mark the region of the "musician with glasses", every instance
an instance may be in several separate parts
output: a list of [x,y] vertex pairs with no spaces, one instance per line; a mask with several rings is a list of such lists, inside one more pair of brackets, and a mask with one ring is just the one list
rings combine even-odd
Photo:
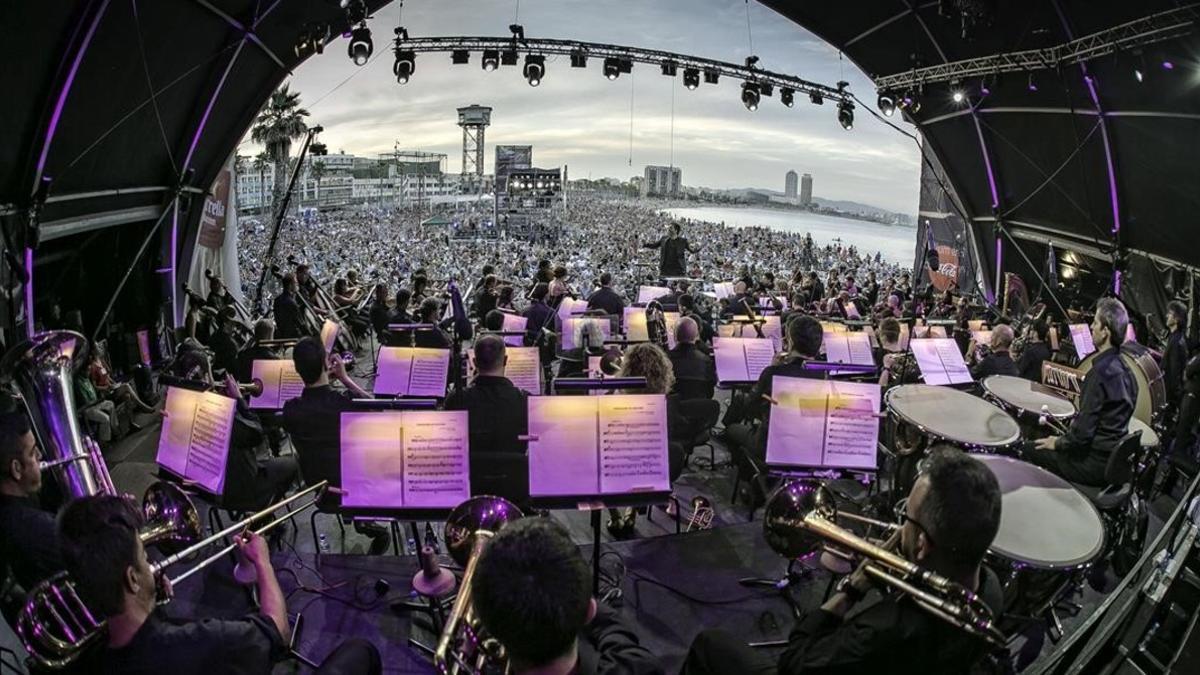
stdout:
[[0,557],[10,569],[15,578],[26,590],[63,568],[55,531],[54,514],[41,508],[37,500],[44,479],[40,467],[41,451],[32,432],[27,415],[19,409],[0,413]]
[[[986,655],[987,643],[920,608],[909,595],[878,586],[861,567],[838,583],[836,592],[818,609],[809,612],[794,625],[786,648],[776,662],[763,653],[754,651],[722,631],[702,631],[692,644],[681,675],[864,673],[961,675]],[[885,547],[896,546],[903,557],[972,591],[998,616],[1003,600],[998,578],[981,563],[999,529],[1001,510],[1001,493],[997,479],[984,464],[947,444],[935,445],[907,499],[902,526]]]
[[655,655],[640,644],[635,631],[623,621],[617,610],[598,602],[591,594],[591,571],[563,526],[548,518],[527,518],[508,523],[488,544],[478,562],[471,592],[476,610],[486,633],[494,637],[505,647],[513,675],[650,675],[665,672]]
[[[106,673],[196,675],[271,673],[273,664],[288,654],[286,635],[290,634],[285,597],[280,589],[264,538],[251,532],[237,538],[239,553],[255,570],[259,610],[237,619],[206,619],[184,622],[171,621],[156,611],[160,581],[155,578],[138,534],[144,524],[142,515],[129,499],[108,495],[97,495],[76,500],[64,508],[58,524],[65,566],[84,604],[106,622],[104,653],[98,658],[97,671]],[[381,660],[375,647],[365,640],[353,639],[342,643],[316,671],[320,674],[381,673]]]

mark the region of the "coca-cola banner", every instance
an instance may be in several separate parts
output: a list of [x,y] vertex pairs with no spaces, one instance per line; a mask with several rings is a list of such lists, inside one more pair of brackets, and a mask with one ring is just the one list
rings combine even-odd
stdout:
[[922,165],[920,205],[914,267],[914,279],[930,283],[940,292],[952,287],[964,293],[975,291],[977,267],[971,253],[970,235],[966,225],[955,206],[958,202],[937,159],[932,152],[925,150],[929,162]]

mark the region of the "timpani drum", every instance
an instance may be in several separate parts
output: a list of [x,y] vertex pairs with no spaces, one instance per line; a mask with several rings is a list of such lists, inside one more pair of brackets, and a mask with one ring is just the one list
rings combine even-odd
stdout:
[[886,401],[889,428],[893,452],[899,455],[910,455],[922,452],[928,446],[940,441],[948,442],[970,452],[983,453],[1003,453],[1012,451],[1020,439],[1020,427],[1012,416],[999,407],[974,395],[950,388],[921,384],[896,386],[887,392]]
[[1007,457],[981,455],[977,457],[997,478],[1002,496],[1002,510],[999,530],[989,550],[987,563],[1000,577],[1004,590],[1004,614],[1008,617],[1037,617],[1050,608],[1073,580],[1081,576],[1102,553],[1105,542],[1105,533],[1101,517],[1089,499],[1063,479],[1035,465]]
[[1004,375],[993,375],[983,379],[980,384],[983,390],[985,398],[997,404],[1011,414],[1020,424],[1027,439],[1047,435],[1053,430],[1046,430],[1040,425],[1043,416],[1056,422],[1056,426],[1067,426],[1077,413],[1075,405],[1045,385],[1019,377]]
[[[1146,424],[1152,424],[1154,414],[1166,405],[1166,391],[1162,372],[1150,351],[1142,345],[1132,342],[1127,342],[1120,347],[1121,358],[1134,376],[1137,393],[1134,416]],[[1085,376],[1091,370],[1098,352],[1091,354],[1080,362],[1078,369]]]

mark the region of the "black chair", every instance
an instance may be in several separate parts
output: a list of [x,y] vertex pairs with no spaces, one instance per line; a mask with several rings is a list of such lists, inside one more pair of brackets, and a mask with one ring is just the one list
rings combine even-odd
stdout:
[[690,439],[685,442],[684,455],[684,467],[697,447],[707,446],[710,453],[709,469],[715,468],[715,449],[712,443],[712,431],[720,417],[720,404],[711,398],[705,399],[684,399],[679,401],[678,407],[680,414],[688,420],[688,427],[691,432]]
[[1102,560],[1111,560],[1114,572],[1119,576],[1124,576],[1138,560],[1144,545],[1148,526],[1148,515],[1143,500],[1134,501],[1137,491],[1136,455],[1141,449],[1141,431],[1135,431],[1123,437],[1110,456],[1105,471],[1106,484],[1103,488],[1072,483],[1074,487],[1087,497],[1100,513],[1106,535]]
[[679,395],[680,399],[687,401],[696,400],[708,400],[713,399],[715,387],[713,380],[701,378],[680,378],[675,381],[675,392]]
[[1101,487],[1089,486],[1076,483],[1071,484],[1089,499],[1102,515],[1111,514],[1119,510],[1128,503],[1134,492],[1134,463],[1136,454],[1141,448],[1141,430],[1130,433],[1123,437],[1109,457],[1105,471],[1106,486]]

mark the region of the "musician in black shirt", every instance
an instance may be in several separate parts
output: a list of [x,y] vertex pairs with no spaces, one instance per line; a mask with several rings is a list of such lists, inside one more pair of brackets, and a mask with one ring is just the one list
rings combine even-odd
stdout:
[[[59,529],[65,565],[83,601],[106,625],[101,640],[105,648],[94,669],[102,673],[194,675],[240,674],[269,674],[275,662],[288,653],[284,635],[290,634],[286,603],[271,563],[265,540],[252,532],[237,538],[240,554],[254,569],[260,609],[239,619],[207,619],[175,623],[156,611],[159,582],[154,576],[138,533],[144,524],[141,514],[127,498],[108,495],[97,495],[75,500],[63,510]],[[344,642],[315,672],[343,674],[381,672],[381,660],[374,646],[363,640],[354,639]]]
[[273,305],[274,319],[277,327],[276,332],[279,337],[285,339],[298,338],[304,335],[306,331],[302,318],[302,310],[296,298],[298,286],[295,276],[289,273],[284,275],[282,280],[283,288],[281,294],[275,298]]
[[1037,319],[1026,328],[1026,342],[1017,361],[1018,374],[1022,378],[1041,383],[1042,364],[1052,356],[1050,346],[1046,341],[1049,334],[1049,324],[1043,319]]
[[549,518],[525,518],[505,525],[488,544],[478,562],[471,595],[486,633],[496,638],[506,649],[513,675],[531,673],[591,675],[653,675],[665,672],[655,655],[639,643],[636,633],[621,617],[618,611],[599,603],[591,594],[591,571],[564,528]]
[[28,418],[22,409],[0,413],[0,557],[11,570],[17,581],[27,590],[63,568],[55,529],[54,514],[41,508],[37,499],[44,479],[40,467],[41,453],[30,427]]
[[686,256],[688,252],[696,253],[702,249],[692,247],[686,238],[682,237],[680,223],[674,222],[669,226],[667,235],[654,242],[646,243],[645,248],[660,249],[660,277],[681,277],[686,276]]
[[[910,595],[878,588],[864,571],[865,564],[841,581],[836,592],[817,610],[809,612],[795,624],[784,652],[775,663],[761,652],[754,652],[729,634],[708,630],[696,636],[681,675],[770,674],[835,674],[884,673],[899,675],[963,675],[986,654],[986,643],[920,608]],[[976,593],[997,617],[1003,602],[997,577],[981,563],[999,528],[1002,498],[996,477],[981,462],[950,446],[936,446],[931,450],[925,469],[912,488],[906,503],[903,526],[884,548],[896,547],[903,557]]]
[[1188,359],[1187,328],[1187,307],[1179,301],[1173,301],[1168,305],[1167,322],[1168,334],[1163,351],[1162,366],[1168,412],[1167,419],[1171,418],[1179,406],[1183,393],[1184,370]]
[[[999,324],[992,330],[990,342],[990,352],[971,367],[971,374],[976,381],[992,375],[1000,375],[1017,376],[1019,372],[1010,354],[1010,348],[1014,339],[1013,330],[1009,325]],[[973,352],[972,357],[974,361],[977,352]]]
[[1102,487],[1106,485],[1105,472],[1109,457],[1127,433],[1136,402],[1137,389],[1132,374],[1121,358],[1120,351],[1128,324],[1128,315],[1123,305],[1115,298],[1104,298],[1099,301],[1091,327],[1093,342],[1098,350],[1092,367],[1084,381],[1078,412],[1064,435],[1044,438],[1024,449],[1024,459],[1049,469],[1070,481],[1090,486]]
[[427,298],[422,301],[419,311],[418,322],[425,324],[432,324],[431,328],[424,329],[415,331],[414,340],[415,347],[442,349],[449,349],[452,345],[452,341],[449,335],[442,329],[439,321],[442,313],[442,306],[436,298]]
[[676,325],[676,347],[667,352],[673,369],[675,382],[674,392],[683,400],[700,399],[712,399],[716,383],[716,373],[714,359],[698,345],[699,335],[699,327],[694,319],[686,316],[681,318]]
[[625,305],[624,299],[612,289],[612,275],[606,272],[601,274],[599,281],[601,286],[588,297],[587,310],[594,310],[598,309],[609,315],[622,316]]

